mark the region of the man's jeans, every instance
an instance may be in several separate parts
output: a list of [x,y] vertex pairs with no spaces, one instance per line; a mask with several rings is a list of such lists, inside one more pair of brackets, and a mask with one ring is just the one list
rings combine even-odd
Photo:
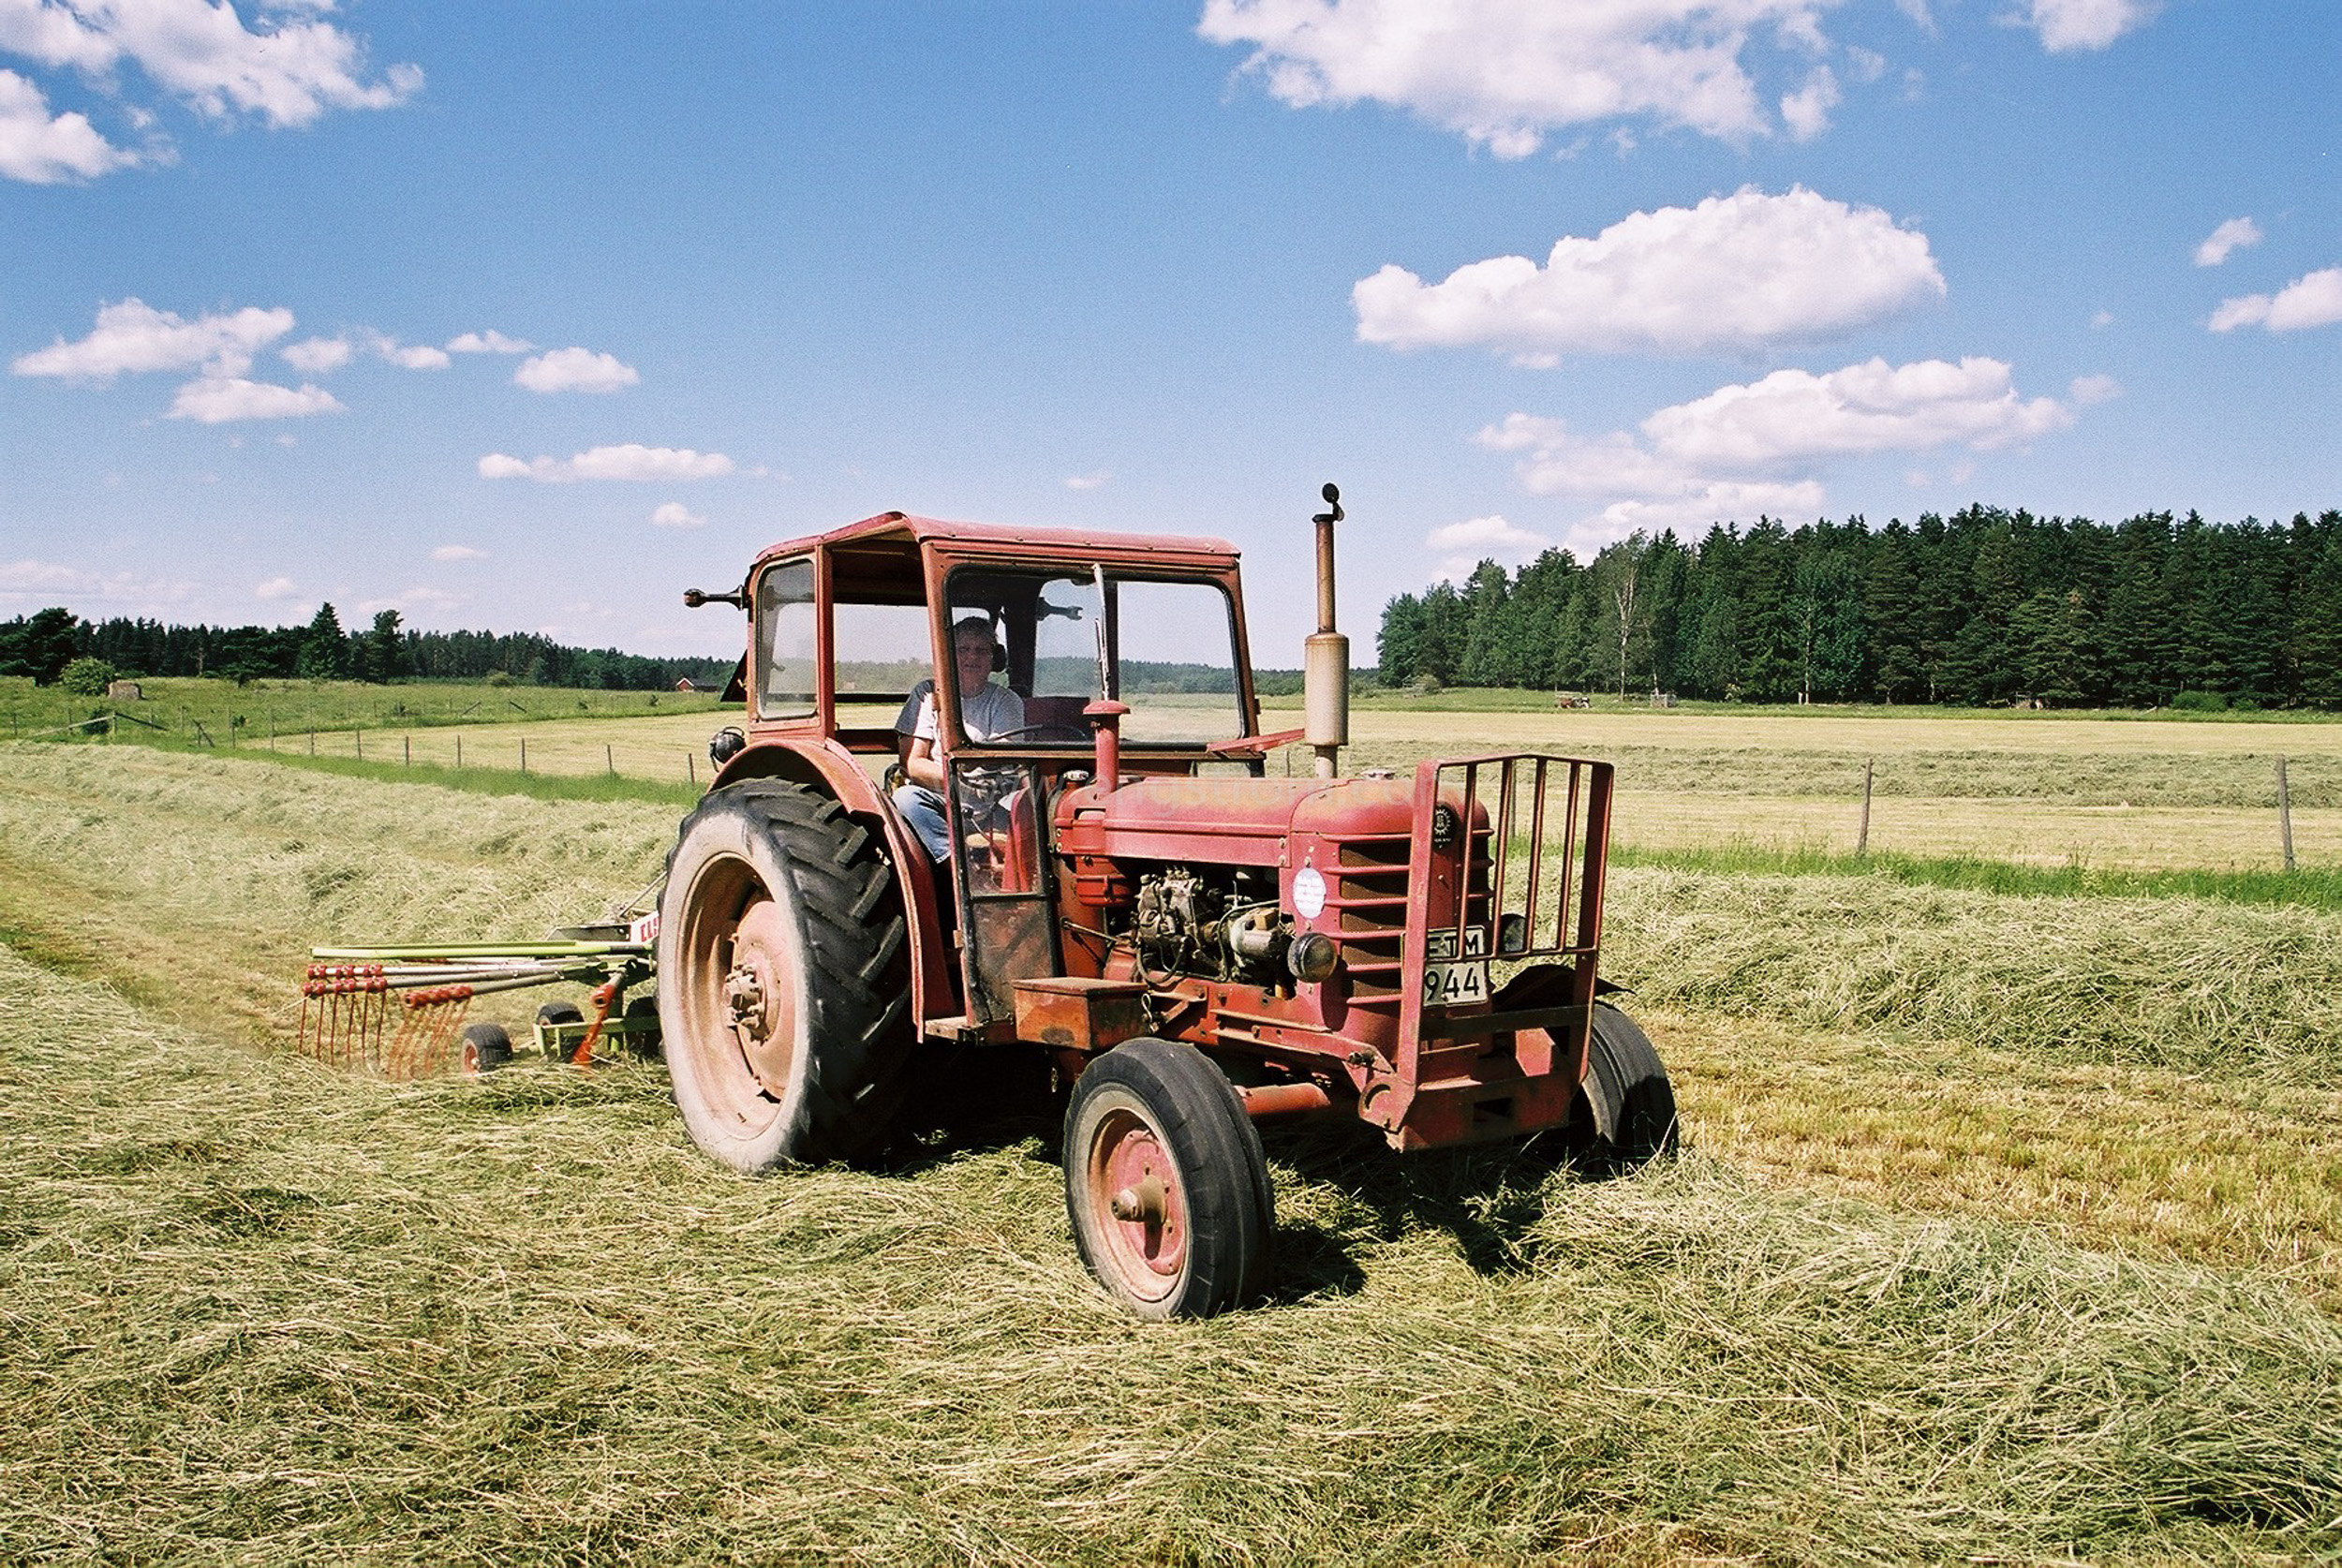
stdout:
[[946,804],[937,792],[918,784],[907,783],[895,790],[892,799],[896,807],[907,825],[926,849],[931,860],[940,865],[950,857],[950,838],[946,818]]

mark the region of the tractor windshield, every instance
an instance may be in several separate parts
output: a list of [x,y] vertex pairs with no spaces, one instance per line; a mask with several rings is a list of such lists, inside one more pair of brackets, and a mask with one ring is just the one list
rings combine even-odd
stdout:
[[[1126,744],[1200,744],[1242,734],[1232,600],[1215,582],[1135,577],[1099,568],[1011,570],[987,567],[960,569],[949,580],[949,621],[956,627],[979,617],[991,628],[998,649],[992,683],[1021,700],[1021,722],[989,738],[999,745],[1085,744],[1089,738],[1082,709],[1104,695],[1131,708],[1120,728]],[[963,734],[977,705],[995,711],[1001,703],[977,694],[961,698]]]

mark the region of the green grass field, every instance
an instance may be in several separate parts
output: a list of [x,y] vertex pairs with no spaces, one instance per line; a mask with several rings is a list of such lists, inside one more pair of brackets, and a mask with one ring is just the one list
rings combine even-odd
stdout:
[[112,726],[125,739],[197,747],[267,745],[297,748],[311,732],[389,731],[586,717],[597,719],[715,710],[715,693],[589,690],[467,682],[370,685],[348,681],[259,680],[242,684],[213,678],[147,678],[136,682],[142,694],[137,701],[76,696],[35,686],[23,677],[0,677],[0,722],[11,739],[53,732],[98,716],[115,716]]
[[[489,1081],[389,1086],[314,1068],[284,1047],[310,941],[530,935],[630,899],[657,873],[689,787],[627,765],[704,739],[704,716],[531,725],[531,772],[94,745],[0,747],[0,1304],[1,1559],[8,1561],[802,1561],[2301,1562],[2342,1556],[2342,924],[2328,860],[2290,881],[2264,868],[1845,855],[1752,843],[1716,759],[1748,749],[1847,755],[1829,717],[1689,732],[1641,762],[1712,802],[1708,840],[1630,848],[1613,875],[1606,965],[1671,1064],[1685,1118],[1686,1156],[1623,1182],[1586,1182],[1532,1150],[1401,1159],[1341,1130],[1272,1134],[1282,1254],[1269,1304],[1220,1321],[1149,1329],[1110,1311],[1071,1251],[1046,1117],[997,1105],[893,1168],[736,1179],[689,1147],[655,1065],[583,1075],[535,1062]],[[2065,742],[2106,762],[2092,790],[2173,777],[2170,750],[2108,725]],[[1980,746],[1963,722],[1895,716],[1877,755],[2054,754],[2049,745]],[[1361,747],[1450,748],[1463,717],[1361,714]],[[2241,767],[2271,727],[2189,725],[2187,762]],[[2008,795],[2000,821],[2016,840],[2067,801]],[[2342,732],[2303,725],[2284,744],[2316,767]],[[1538,746],[1579,714],[1498,720]],[[519,1024],[538,998],[524,992],[481,1008]],[[1631,847],[1635,773],[1625,766],[1620,833]]]

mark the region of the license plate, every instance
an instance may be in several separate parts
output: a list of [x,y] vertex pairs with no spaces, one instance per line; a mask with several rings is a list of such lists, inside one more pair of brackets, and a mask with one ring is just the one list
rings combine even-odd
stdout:
[[1457,933],[1451,929],[1436,929],[1428,934],[1423,998],[1424,1006],[1449,1007],[1463,1004],[1487,1002],[1491,996],[1486,933],[1476,926],[1464,929],[1460,954]]

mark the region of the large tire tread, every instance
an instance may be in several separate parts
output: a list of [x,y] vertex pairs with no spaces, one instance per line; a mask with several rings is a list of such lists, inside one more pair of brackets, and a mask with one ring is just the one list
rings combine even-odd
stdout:
[[783,1140],[780,1162],[812,1165],[855,1159],[883,1140],[907,1087],[905,1068],[917,1036],[911,1027],[908,930],[891,867],[881,855],[876,840],[828,796],[781,779],[752,779],[712,791],[682,823],[669,866],[701,812],[737,809],[771,846],[789,881],[812,973],[798,1004],[809,1013],[804,1096],[798,1120]]

